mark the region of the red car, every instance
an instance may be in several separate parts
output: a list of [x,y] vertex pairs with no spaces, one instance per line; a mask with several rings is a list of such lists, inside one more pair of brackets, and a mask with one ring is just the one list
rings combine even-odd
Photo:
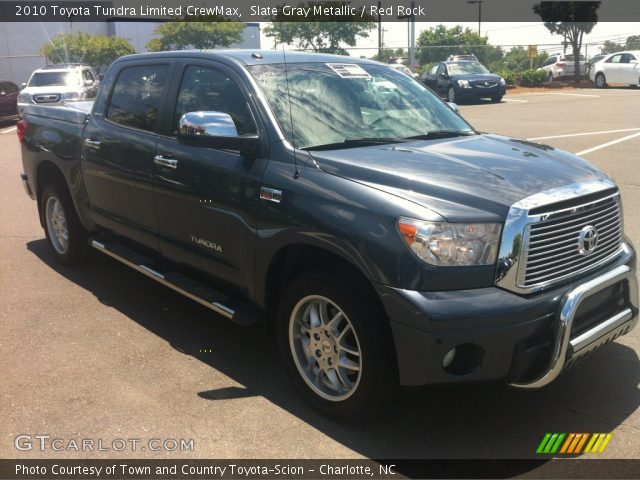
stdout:
[[17,107],[17,99],[19,91],[19,87],[15,84],[9,81],[0,80],[0,120],[8,118],[17,118],[18,114]]

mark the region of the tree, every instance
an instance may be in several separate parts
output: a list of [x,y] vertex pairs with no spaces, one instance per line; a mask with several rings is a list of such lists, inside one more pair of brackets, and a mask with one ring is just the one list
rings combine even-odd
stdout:
[[640,35],[635,35],[627,38],[626,43],[626,50],[640,50]]
[[380,61],[386,64],[390,59],[395,58],[407,58],[408,56],[406,49],[402,48],[398,48],[396,49],[383,49],[382,54],[382,58],[379,58],[379,53],[377,53],[371,58],[374,60]]
[[284,15],[281,8],[273,18],[271,18],[272,24],[264,30],[268,37],[273,37],[276,43],[294,44],[298,49],[311,50],[315,52],[347,54],[342,44],[354,47],[359,36],[365,38],[369,36],[369,31],[376,27],[373,17],[367,14],[361,17],[359,13],[355,15],[340,15],[338,22],[336,17],[325,15],[317,11],[317,8],[340,10],[350,6],[350,1],[337,1],[311,1],[300,4],[296,7],[311,8],[309,16],[297,15]]
[[576,82],[579,82],[581,74],[579,66],[580,64],[580,52],[584,34],[592,31],[598,20],[598,16],[597,11],[601,3],[600,1],[543,1],[533,6],[533,11],[540,16],[546,27],[552,34],[558,34],[563,36],[570,44],[573,50]]
[[605,41],[601,50],[603,54],[609,54],[614,53],[625,50],[625,45],[619,44],[618,44],[609,40],[608,40],[606,41]]
[[120,37],[99,35],[91,35],[84,32],[79,32],[76,34],[59,34],[41,48],[41,52],[51,63],[84,63],[96,67],[108,66],[113,61],[121,56],[135,53],[135,50],[128,40]]
[[148,50],[153,51],[194,49],[212,49],[218,47],[227,47],[242,40],[242,32],[245,27],[244,23],[236,20],[231,20],[218,16],[200,16],[197,21],[172,20],[159,25],[155,28],[154,34],[160,37],[152,39],[146,44]]
[[444,61],[449,55],[460,54],[474,54],[482,64],[488,65],[494,62],[502,59],[503,53],[499,47],[489,45],[487,37],[480,36],[474,31],[468,28],[464,29],[459,25],[449,28],[444,25],[438,25],[422,32],[419,36],[417,41],[418,51],[418,58],[421,65]]

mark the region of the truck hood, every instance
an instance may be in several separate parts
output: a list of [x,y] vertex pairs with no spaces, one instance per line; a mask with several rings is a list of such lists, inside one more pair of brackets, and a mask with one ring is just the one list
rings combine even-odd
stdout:
[[496,135],[481,134],[450,139],[422,141],[326,151],[315,151],[311,153],[319,168],[328,173],[355,181],[409,200],[435,211],[449,221],[478,220],[491,221],[504,220],[510,206],[520,200],[536,193],[561,186],[604,178],[609,178],[586,161],[576,156],[549,146]]
[[51,86],[25,87],[20,93],[27,93],[31,95],[42,94],[59,94],[73,92],[77,92],[81,91],[83,87],[79,85],[74,85],[70,86],[66,85],[60,85],[56,86],[55,85]]

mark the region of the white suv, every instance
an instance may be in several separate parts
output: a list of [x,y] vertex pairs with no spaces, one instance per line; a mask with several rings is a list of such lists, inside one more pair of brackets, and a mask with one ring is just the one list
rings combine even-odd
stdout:
[[[547,81],[551,82],[556,79],[566,76],[575,76],[575,56],[572,54],[557,54],[555,55],[551,55],[538,70],[542,70],[546,72],[547,76]],[[580,54],[579,61],[579,66],[581,75],[586,74],[586,60],[584,56]]]
[[59,105],[66,101],[85,100],[96,96],[99,84],[98,76],[92,67],[84,65],[69,65],[65,66],[47,66],[33,72],[27,84],[23,84],[23,88],[18,97],[18,112],[20,116],[26,106],[31,104],[50,105]]

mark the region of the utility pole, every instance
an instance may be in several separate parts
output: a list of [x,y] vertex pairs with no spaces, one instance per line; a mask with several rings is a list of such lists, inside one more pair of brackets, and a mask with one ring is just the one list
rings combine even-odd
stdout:
[[381,8],[381,0],[378,0],[378,61],[383,61],[383,45],[382,34],[383,36],[382,27],[381,16],[380,12]]
[[413,70],[415,63],[415,13],[415,0],[411,0],[411,14],[399,16],[396,18],[401,19],[407,19],[408,33],[408,43],[409,67]]
[[481,34],[481,26],[482,8],[482,4],[484,0],[467,0],[468,5],[469,4],[477,4],[478,6],[478,35],[480,38]]

